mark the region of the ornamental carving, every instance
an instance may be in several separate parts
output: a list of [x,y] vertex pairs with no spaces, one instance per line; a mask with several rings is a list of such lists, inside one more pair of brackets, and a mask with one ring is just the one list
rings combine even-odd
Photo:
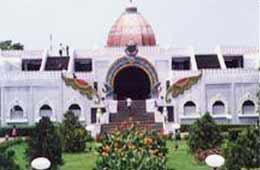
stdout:
[[141,57],[138,56],[134,57],[131,56],[127,57],[123,57],[115,61],[109,69],[106,78],[106,85],[105,83],[106,91],[107,95],[111,95],[113,93],[114,81],[115,78],[118,72],[124,68],[134,66],[139,68],[143,70],[148,76],[150,81],[151,87],[151,91],[153,95],[157,93],[160,84],[159,82],[157,73],[153,65],[147,60]]

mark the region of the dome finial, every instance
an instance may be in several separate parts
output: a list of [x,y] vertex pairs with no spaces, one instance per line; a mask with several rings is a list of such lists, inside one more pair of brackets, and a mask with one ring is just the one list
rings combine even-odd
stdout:
[[134,0],[129,0],[129,3],[126,9],[127,12],[137,12],[137,8],[134,2]]

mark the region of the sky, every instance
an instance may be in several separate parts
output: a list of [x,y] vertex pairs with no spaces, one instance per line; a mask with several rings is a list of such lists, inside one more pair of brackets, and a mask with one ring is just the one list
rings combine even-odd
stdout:
[[[61,42],[68,45],[72,48],[81,49],[88,49],[105,46],[109,30],[115,21],[125,9],[129,0],[0,0],[0,41],[6,40],[10,39],[14,41],[23,43],[26,49],[39,49],[48,48],[50,43],[49,38],[51,33],[53,36],[53,44],[57,46]],[[258,19],[259,21],[258,12],[257,0],[135,0],[139,11],[152,26],[156,35],[157,43],[161,46],[185,47],[190,46],[200,49],[214,48],[219,45],[257,47],[259,34]]]

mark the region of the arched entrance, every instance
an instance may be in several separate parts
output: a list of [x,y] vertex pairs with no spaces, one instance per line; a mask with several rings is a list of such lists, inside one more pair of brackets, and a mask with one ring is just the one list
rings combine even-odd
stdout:
[[150,97],[151,93],[151,84],[150,79],[146,72],[142,69],[138,67],[134,66],[129,66],[119,70],[114,79],[114,98],[117,100],[124,100],[128,97],[129,97],[134,100],[144,100]]
[[112,64],[107,73],[105,87],[104,92],[106,93],[106,97],[111,97],[116,100],[122,100],[126,97],[130,97],[134,100],[143,100],[149,98],[158,97],[159,87],[160,83],[159,82],[157,73],[153,65],[149,61],[144,58],[136,56],[137,57],[122,57],[117,60]]

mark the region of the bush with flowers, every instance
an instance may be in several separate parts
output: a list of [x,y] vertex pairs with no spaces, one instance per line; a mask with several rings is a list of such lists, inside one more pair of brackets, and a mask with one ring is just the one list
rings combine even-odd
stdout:
[[131,127],[121,131],[117,130],[112,134],[108,135],[104,135],[101,141],[101,144],[98,148],[99,157],[98,157],[95,170],[148,170],[167,170],[166,161],[166,155],[167,151],[166,142],[163,138],[160,133],[154,131],[142,129],[135,125],[131,125]]

